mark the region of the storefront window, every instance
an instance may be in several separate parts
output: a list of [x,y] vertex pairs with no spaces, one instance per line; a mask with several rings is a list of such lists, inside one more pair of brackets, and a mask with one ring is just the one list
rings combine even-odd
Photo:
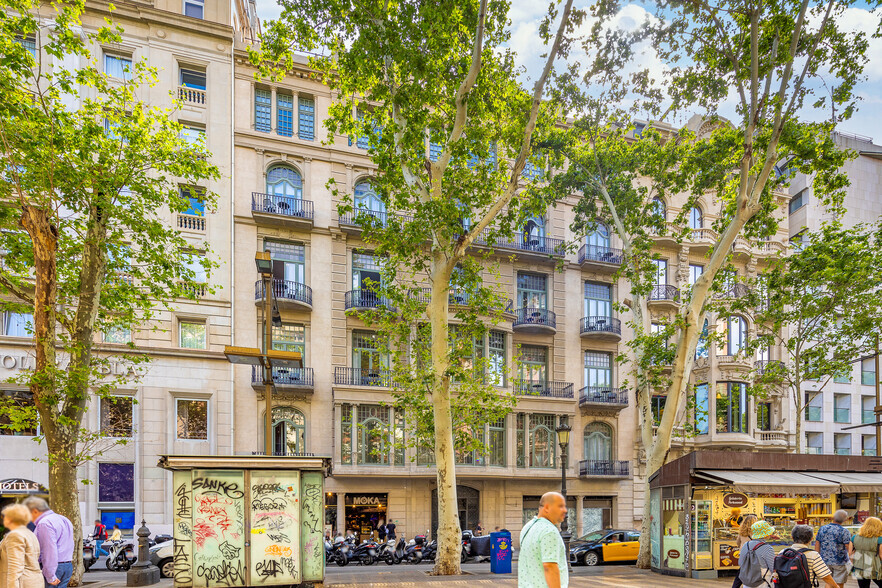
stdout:
[[702,383],[695,386],[695,430],[696,434],[708,434],[709,412],[708,383]]
[[[523,496],[523,510],[522,519],[523,525],[527,523],[537,516],[538,516],[540,496]],[[567,517],[568,527],[571,533],[574,533],[576,529],[577,514],[577,510],[575,497],[567,497]]]
[[387,522],[387,494],[352,494],[347,492],[345,496],[346,504],[346,519],[345,523],[346,531],[354,534],[361,540],[369,538],[371,533],[375,533],[378,526]]
[[737,382],[720,382],[717,389],[716,400],[716,414],[717,432],[747,432],[747,384]]
[[582,521],[582,529],[583,535],[596,531],[612,527],[612,504],[610,500],[584,498],[581,515]]

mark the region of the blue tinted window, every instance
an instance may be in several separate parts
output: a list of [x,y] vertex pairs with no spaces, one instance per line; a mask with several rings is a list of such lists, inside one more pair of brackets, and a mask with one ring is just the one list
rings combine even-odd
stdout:
[[255,89],[255,130],[262,132],[271,132],[271,93],[266,90]]
[[314,140],[315,133],[314,129],[315,123],[315,104],[313,99],[304,97],[299,97],[298,102],[299,118],[298,137],[303,140]]
[[285,136],[289,137],[293,135],[293,97],[289,95],[277,94],[277,131],[279,135]]

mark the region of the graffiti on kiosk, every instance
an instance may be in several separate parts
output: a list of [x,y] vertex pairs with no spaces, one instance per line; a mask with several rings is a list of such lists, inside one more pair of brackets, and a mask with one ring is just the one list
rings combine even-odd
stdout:
[[290,546],[284,546],[276,544],[271,544],[265,548],[265,555],[273,557],[290,557],[292,553],[292,550]]
[[242,562],[241,560],[232,561],[224,560],[216,565],[199,564],[197,568],[197,577],[204,579],[208,585],[213,584],[224,584],[228,586],[240,585],[244,583],[244,574]]
[[240,489],[238,484],[234,482],[228,482],[216,479],[211,479],[199,477],[194,479],[192,483],[192,487],[194,494],[198,489],[207,492],[212,492],[222,493],[226,496],[233,499],[240,499],[244,497],[244,491]]

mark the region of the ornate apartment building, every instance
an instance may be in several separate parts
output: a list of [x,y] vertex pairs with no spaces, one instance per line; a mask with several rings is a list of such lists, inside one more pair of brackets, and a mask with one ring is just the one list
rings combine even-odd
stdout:
[[[273,263],[273,291],[283,323],[272,330],[272,346],[303,353],[303,369],[276,369],[271,431],[275,453],[308,453],[332,457],[332,474],[326,485],[326,526],[366,533],[381,520],[394,521],[407,537],[434,527],[435,470],[428,456],[382,444],[380,439],[401,434],[403,416],[390,408],[391,392],[385,361],[357,312],[374,303],[363,291],[380,267],[353,216],[340,216],[327,183],[332,178],[342,192],[354,193],[356,206],[381,216],[388,213],[370,185],[376,170],[361,143],[340,135],[327,142],[323,123],[333,98],[301,59],[281,82],[258,81],[245,52],[259,26],[252,3],[119,2],[113,16],[126,30],[121,46],[94,47],[94,55],[111,74],[141,56],[160,69],[160,84],[149,92],[149,100],[166,105],[170,91],[185,98],[185,106],[175,114],[193,138],[203,135],[223,178],[207,186],[221,196],[216,210],[198,210],[168,218],[199,247],[206,240],[221,266],[210,279],[217,290],[193,303],[184,301],[159,321],[160,330],[108,334],[105,346],[120,345],[130,336],[153,360],[143,381],[120,393],[122,402],[93,405],[87,417],[96,429],[126,416],[131,425],[111,433],[134,440],[84,467],[81,476],[97,482],[80,490],[84,522],[100,516],[123,527],[144,516],[154,532],[170,531],[171,479],[155,466],[161,454],[251,454],[264,448],[263,375],[247,366],[231,366],[223,356],[223,345],[259,346],[262,335],[262,285],[253,260],[256,251],[270,250]],[[498,365],[523,365],[524,386],[505,381],[503,388],[519,398],[512,414],[484,428],[489,453],[458,456],[459,509],[462,526],[504,527],[516,533],[538,508],[538,496],[560,485],[560,467],[555,427],[564,417],[573,428],[567,470],[572,532],[580,534],[605,526],[635,527],[642,515],[645,472],[633,389],[624,386],[630,368],[615,361],[633,335],[614,303],[629,301],[627,285],[614,277],[623,260],[619,242],[603,227],[590,236],[571,234],[575,197],[548,210],[512,241],[496,245],[499,279],[487,274],[514,304],[481,344]],[[755,328],[749,314],[722,321],[711,314],[707,326],[721,334],[722,345],[702,346],[693,377],[695,404],[706,417],[695,420],[696,435],[675,437],[675,454],[699,447],[782,452],[793,449],[789,403],[780,395],[757,403],[745,393],[755,364],[780,359],[774,348],[761,357],[745,357],[741,350]],[[655,323],[675,313],[682,294],[702,271],[715,236],[711,227],[720,204],[707,198],[689,213],[690,239],[657,236],[656,284],[649,304]],[[4,470],[41,485],[46,483],[45,464],[32,462],[45,452],[27,436],[0,436]],[[0,340],[0,377],[27,367],[32,352],[23,326],[28,317],[6,315]],[[740,276],[754,276],[769,257],[783,254],[789,234],[786,210],[779,233],[766,243],[736,242],[732,258]],[[107,5],[91,5],[83,26],[97,27]],[[683,201],[660,202],[669,221],[680,213]],[[724,296],[739,297],[744,286],[737,282]],[[26,391],[7,386],[4,393],[26,397]],[[581,244],[575,253],[559,247],[565,242]],[[656,417],[663,399],[656,397]]]

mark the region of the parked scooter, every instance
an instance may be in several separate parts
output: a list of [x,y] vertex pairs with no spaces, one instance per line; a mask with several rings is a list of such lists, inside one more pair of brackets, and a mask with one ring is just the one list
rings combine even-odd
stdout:
[[136,556],[132,542],[127,540],[119,540],[121,541],[105,542],[102,546],[107,546],[108,555],[105,562],[108,570],[113,571],[128,571],[133,563],[136,561]]
[[405,558],[405,552],[407,543],[403,535],[396,544],[395,539],[392,539],[382,546],[378,557],[389,565],[400,564]]
[[82,549],[83,549],[83,563],[85,571],[89,571],[90,567],[98,561],[97,550],[93,539],[91,535],[84,537]]
[[463,530],[462,536],[461,563],[465,563],[471,559],[489,561],[490,554],[491,540],[490,536],[474,536],[471,530]]
[[378,555],[378,544],[371,538],[366,540],[352,549],[349,554],[349,560],[358,562],[362,565],[372,565],[377,561]]
[[335,562],[338,566],[342,567],[348,564],[349,562],[350,543],[346,540],[338,538],[331,547],[331,550],[327,557],[329,562],[331,561]]
[[437,541],[434,540],[427,542],[428,530],[426,535],[418,535],[414,537],[414,544],[409,546],[407,550],[407,561],[412,564],[417,564],[424,561],[434,562],[437,550]]

